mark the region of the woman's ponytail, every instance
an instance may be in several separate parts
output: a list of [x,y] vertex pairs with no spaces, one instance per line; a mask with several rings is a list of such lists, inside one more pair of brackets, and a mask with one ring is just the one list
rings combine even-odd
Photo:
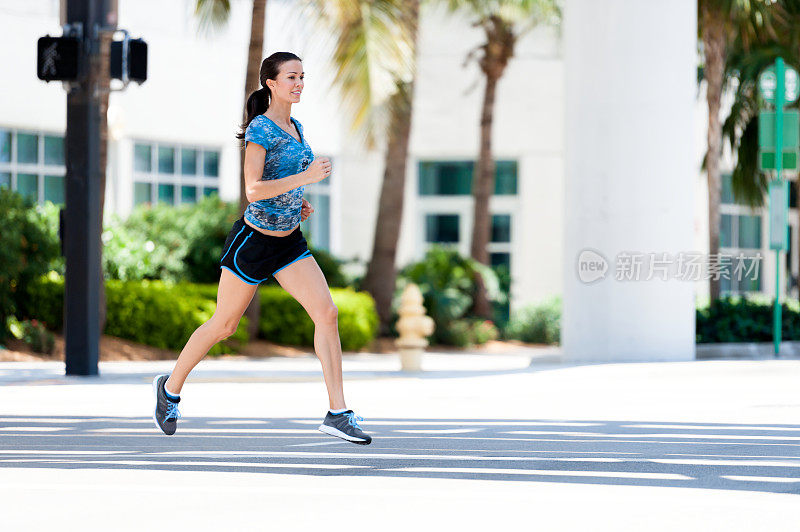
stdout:
[[236,138],[243,140],[245,135],[245,131],[255,116],[266,113],[271,100],[271,94],[270,90],[266,85],[266,79],[275,79],[279,71],[280,65],[287,61],[294,60],[302,60],[296,55],[289,52],[276,52],[263,60],[260,68],[259,79],[261,88],[254,91],[248,97],[245,108],[246,114],[246,120],[241,126],[241,131],[236,134]]

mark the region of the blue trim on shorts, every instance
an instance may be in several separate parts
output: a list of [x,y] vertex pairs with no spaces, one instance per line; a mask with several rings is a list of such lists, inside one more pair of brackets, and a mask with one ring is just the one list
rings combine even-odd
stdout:
[[241,232],[246,228],[243,226],[231,242],[231,243],[228,249],[225,253],[220,261],[220,262],[224,261],[224,259],[232,248],[235,241],[241,233]]
[[223,265],[219,267],[222,269],[225,269],[229,271],[233,274],[239,279],[243,282],[249,285],[257,286],[260,283],[253,283],[249,282],[242,278],[235,272],[228,267]]
[[273,272],[273,276],[277,273],[284,268],[297,261],[303,258],[307,257],[311,255],[311,251],[310,250],[306,250],[306,251],[295,259],[278,269]]
[[241,278],[247,279],[251,282],[247,284],[257,284],[261,282],[266,281],[269,277],[259,280],[257,280],[248,276],[242,272],[237,263],[237,259],[238,253],[244,244],[254,233],[250,233],[240,244],[237,250],[234,254],[233,263],[234,267],[238,270]]

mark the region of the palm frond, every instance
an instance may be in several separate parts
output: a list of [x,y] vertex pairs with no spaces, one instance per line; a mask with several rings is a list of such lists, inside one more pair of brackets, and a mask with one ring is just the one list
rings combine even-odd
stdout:
[[363,135],[368,145],[373,145],[375,132],[380,130],[379,124],[387,114],[384,108],[402,80],[407,82],[413,79],[415,66],[415,51],[416,17],[410,12],[413,7],[411,2],[400,0],[306,0],[305,10],[326,30],[334,33],[334,44],[331,58],[335,71],[335,83],[341,91],[345,111],[349,117],[352,130]]
[[754,116],[746,123],[737,151],[737,163],[732,174],[732,188],[735,201],[755,208],[763,206],[764,202],[764,197],[768,189],[769,177],[758,168],[758,116]]
[[231,5],[230,0],[196,0],[194,16],[198,26],[198,33],[202,35],[208,36],[221,29],[226,26],[230,17],[231,9]]

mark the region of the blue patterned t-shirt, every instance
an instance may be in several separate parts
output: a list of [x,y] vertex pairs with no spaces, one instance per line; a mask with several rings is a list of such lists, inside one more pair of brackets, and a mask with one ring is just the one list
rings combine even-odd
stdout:
[[[295,118],[290,118],[299,131],[300,141],[294,138],[267,117],[260,114],[252,119],[245,132],[245,141],[255,142],[266,149],[264,167],[261,180],[279,179],[304,171],[314,159],[314,155],[304,136],[302,125]],[[269,230],[289,230],[299,225],[304,186],[300,186],[274,197],[251,202],[244,211],[245,220],[257,227]]]

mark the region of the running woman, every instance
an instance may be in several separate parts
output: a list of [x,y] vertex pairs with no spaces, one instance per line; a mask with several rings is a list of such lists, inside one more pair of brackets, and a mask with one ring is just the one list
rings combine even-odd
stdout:
[[299,227],[299,222],[309,216],[314,208],[303,198],[304,186],[327,179],[331,172],[331,163],[326,157],[315,158],[299,121],[291,117],[292,103],[299,103],[304,84],[304,74],[300,57],[288,52],[276,52],[262,62],[259,76],[261,87],[250,95],[247,102],[247,119],[237,137],[245,141],[244,175],[248,205],[242,217],[234,223],[224,245],[220,265],[221,270],[215,314],[193,333],[178,358],[171,374],[157,375],[153,382],[155,405],[154,422],[166,435],[176,433],[181,390],[190,372],[216,343],[232,335],[261,282],[273,275],[281,286],[301,304],[315,323],[314,347],[321,364],[329,398],[330,408],[318,430],[357,444],[369,444],[372,438],[363,432],[358,423],[362,418],[346,407],[343,391],[341,347],[337,319],[338,310],[333,302],[325,277],[307,247],[307,243]]

